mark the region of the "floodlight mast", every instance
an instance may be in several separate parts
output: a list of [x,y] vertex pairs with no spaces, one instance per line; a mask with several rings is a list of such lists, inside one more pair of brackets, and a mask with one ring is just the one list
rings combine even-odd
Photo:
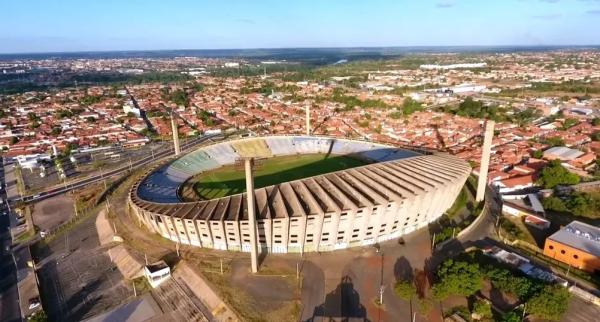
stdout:
[[307,136],[310,135],[310,105],[306,105],[305,109],[306,119],[306,134]]
[[180,145],[179,140],[178,129],[174,114],[171,110],[170,116],[171,120],[172,131],[173,137],[174,151],[176,157],[180,154]]
[[484,126],[484,139],[483,143],[479,174],[477,190],[476,197],[477,202],[483,201],[485,197],[485,191],[488,183],[487,180],[491,150],[492,141],[494,134],[494,130],[495,122],[492,120],[486,120]]
[[249,223],[251,247],[251,269],[252,273],[258,273],[258,258],[257,235],[255,207],[255,203],[254,186],[252,168],[253,162],[253,158],[244,158],[245,173],[246,181],[247,210]]

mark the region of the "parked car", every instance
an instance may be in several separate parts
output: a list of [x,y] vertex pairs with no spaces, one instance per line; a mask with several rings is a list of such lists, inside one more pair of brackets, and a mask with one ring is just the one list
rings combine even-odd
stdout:
[[29,310],[35,309],[35,308],[39,307],[41,303],[40,304],[40,299],[39,297],[36,297],[29,299]]

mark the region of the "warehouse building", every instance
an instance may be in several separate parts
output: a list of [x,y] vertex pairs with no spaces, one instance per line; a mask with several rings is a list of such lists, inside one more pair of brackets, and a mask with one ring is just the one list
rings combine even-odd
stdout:
[[544,250],[544,255],[548,256],[565,263],[573,267],[590,272],[600,271],[600,228],[578,221],[573,221],[546,239]]

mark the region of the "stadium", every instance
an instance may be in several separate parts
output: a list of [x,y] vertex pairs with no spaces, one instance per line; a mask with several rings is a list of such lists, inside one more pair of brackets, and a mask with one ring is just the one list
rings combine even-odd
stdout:
[[396,238],[424,227],[441,216],[454,202],[471,171],[469,164],[448,154],[405,149],[372,142],[316,136],[269,136],[236,139],[208,145],[151,169],[134,184],[129,195],[129,209],[149,230],[178,243],[213,249],[250,252],[251,247],[250,232],[243,169],[236,165],[241,158],[261,158],[254,167],[256,225],[259,251],[276,253],[326,251],[368,245]]

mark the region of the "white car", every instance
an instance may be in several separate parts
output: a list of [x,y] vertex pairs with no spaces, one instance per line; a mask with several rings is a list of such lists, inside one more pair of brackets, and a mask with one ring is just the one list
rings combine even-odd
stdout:
[[39,297],[34,297],[29,300],[29,310],[31,310],[37,308],[39,305],[40,307],[40,301]]

